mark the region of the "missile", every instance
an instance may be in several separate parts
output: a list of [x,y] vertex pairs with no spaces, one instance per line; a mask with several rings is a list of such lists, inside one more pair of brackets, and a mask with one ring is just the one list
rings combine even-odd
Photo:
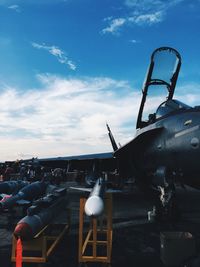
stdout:
[[97,179],[93,188],[73,187],[69,187],[72,189],[88,192],[90,192],[89,196],[86,201],[85,203],[84,210],[86,215],[90,217],[96,217],[101,216],[104,210],[104,198],[105,192],[114,193],[121,193],[121,190],[117,190],[109,189],[106,188],[106,184],[105,179],[100,177],[100,178]]
[[6,209],[10,208],[16,204],[16,203],[20,203],[20,201],[24,200],[28,201],[32,201],[34,199],[39,197],[44,194],[47,186],[47,183],[43,181],[40,182],[38,181],[30,184],[29,184],[21,189],[16,195],[14,195],[9,198],[8,198],[4,200],[6,201],[0,202],[0,209]]
[[14,232],[14,236],[18,239],[19,237],[23,240],[29,240],[33,238],[38,232],[48,224],[57,216],[59,211],[61,211],[66,204],[67,203],[66,192],[66,188],[62,188],[62,189],[55,190],[52,194],[49,194],[45,197],[40,199],[33,203],[33,205],[27,209],[27,216],[26,216],[20,220],[15,228]]
[[86,215],[90,217],[96,217],[100,216],[103,212],[104,208],[104,202],[103,200],[105,192],[105,180],[102,178],[98,178],[89,196],[86,201],[84,209]]
[[8,181],[0,182],[0,194],[2,193],[7,194],[11,194],[16,193],[22,188],[27,185],[28,185],[29,182],[20,180],[14,181],[15,180],[11,181]]

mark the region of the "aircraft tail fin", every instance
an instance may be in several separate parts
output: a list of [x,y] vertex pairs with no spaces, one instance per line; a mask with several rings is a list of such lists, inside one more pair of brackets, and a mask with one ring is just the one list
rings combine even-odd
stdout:
[[113,135],[108,124],[106,124],[108,130],[108,134],[112,145],[114,151],[115,151],[119,148],[118,147],[115,140]]

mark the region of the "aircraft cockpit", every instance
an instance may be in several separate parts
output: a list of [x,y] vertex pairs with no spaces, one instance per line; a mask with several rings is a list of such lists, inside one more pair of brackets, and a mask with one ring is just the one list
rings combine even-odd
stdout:
[[171,113],[175,112],[179,110],[187,110],[191,108],[191,107],[177,100],[171,99],[169,100],[168,100],[160,104],[159,107],[158,106],[155,116],[156,114],[156,119],[158,119],[165,116],[169,115]]
[[[168,47],[162,47],[157,49],[152,53],[151,60],[145,81],[143,87],[142,92],[143,94],[138,115],[137,121],[136,128],[142,128],[149,124],[155,122],[155,120],[160,118],[172,112],[181,108],[186,108],[186,105],[173,99],[173,96],[181,64],[181,57],[179,53],[175,49]],[[160,92],[158,91],[161,90],[165,93],[161,93],[160,95],[167,95],[165,99],[168,99],[160,105],[155,113],[149,115],[147,120],[146,116],[148,108],[148,102],[145,104],[147,96],[148,94],[148,99],[153,99],[149,96],[153,97]]]

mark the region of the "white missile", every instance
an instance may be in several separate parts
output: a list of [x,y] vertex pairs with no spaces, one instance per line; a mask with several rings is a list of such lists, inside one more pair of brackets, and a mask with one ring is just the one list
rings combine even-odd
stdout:
[[103,213],[104,209],[104,198],[105,192],[113,193],[117,193],[121,192],[121,190],[117,190],[107,189],[106,187],[106,183],[104,178],[98,178],[93,188],[71,187],[69,188],[82,191],[90,192],[89,196],[86,201],[85,204],[84,210],[86,215],[90,217],[97,217],[101,215]]
[[105,182],[103,178],[99,178],[96,182],[85,204],[84,210],[85,210],[86,215],[92,217],[96,217],[100,216],[103,212],[104,208],[104,202],[103,200],[105,192]]
[[90,192],[90,194],[86,201],[84,209],[86,215],[90,217],[97,217],[101,215],[103,213],[104,209],[104,202],[103,200],[105,192],[105,180],[102,178],[98,178],[93,188],[84,188],[70,187],[73,189]]
[[104,203],[101,197],[97,196],[92,196],[88,198],[85,204],[84,210],[85,210],[86,215],[92,217],[96,217],[100,216],[103,212],[104,208]]

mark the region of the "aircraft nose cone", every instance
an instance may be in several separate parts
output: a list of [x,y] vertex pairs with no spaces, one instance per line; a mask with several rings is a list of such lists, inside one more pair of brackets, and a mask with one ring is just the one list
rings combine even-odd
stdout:
[[90,197],[89,197],[85,204],[85,212],[87,216],[97,217],[101,215],[104,209],[104,204],[102,198],[98,196],[92,196]]

